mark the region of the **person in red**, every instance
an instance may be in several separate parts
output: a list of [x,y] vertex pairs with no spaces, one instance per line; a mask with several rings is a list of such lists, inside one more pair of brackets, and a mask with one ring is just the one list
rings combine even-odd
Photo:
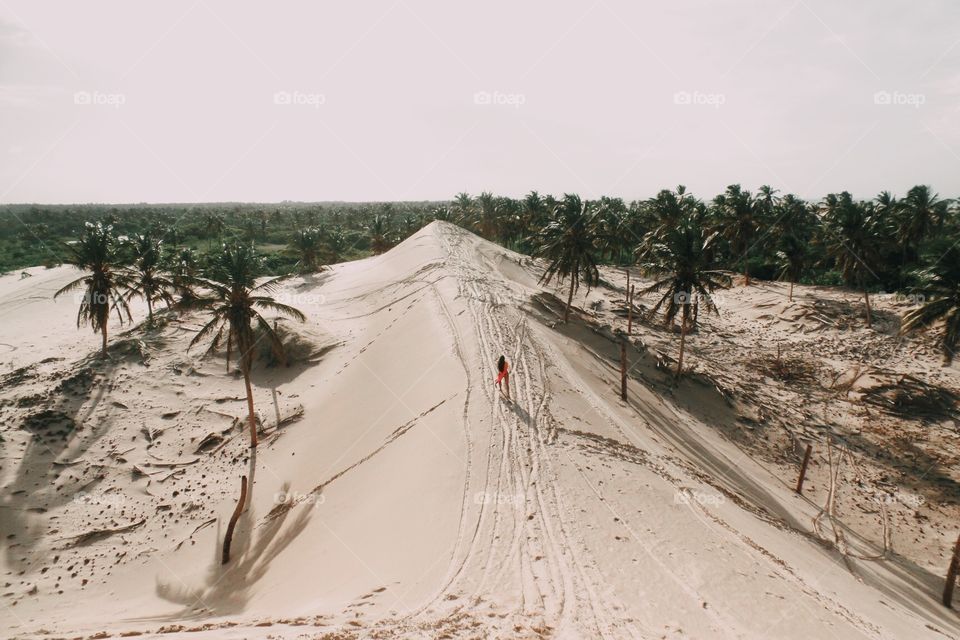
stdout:
[[496,379],[496,383],[498,387],[501,387],[501,382],[503,382],[502,389],[505,393],[506,398],[510,400],[509,379],[509,366],[505,358],[505,356],[501,355],[497,363],[498,375]]

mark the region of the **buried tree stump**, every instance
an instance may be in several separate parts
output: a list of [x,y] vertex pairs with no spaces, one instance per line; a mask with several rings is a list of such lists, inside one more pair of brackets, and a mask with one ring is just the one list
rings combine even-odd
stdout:
[[812,444],[807,444],[800,472],[795,491],[797,494],[801,494],[810,457],[812,450]]
[[620,346],[620,369],[621,385],[620,394],[623,401],[627,401],[627,368],[626,345],[626,339],[621,335]]
[[960,569],[960,537],[959,535],[955,544],[950,564],[948,569],[942,601],[944,605],[949,608],[952,606],[952,598],[958,572]]
[[247,488],[247,477],[242,475],[241,482],[241,492],[239,500],[230,520],[225,534],[222,557],[222,564],[228,564],[230,557],[230,549],[233,535],[236,524],[242,512],[246,500]]

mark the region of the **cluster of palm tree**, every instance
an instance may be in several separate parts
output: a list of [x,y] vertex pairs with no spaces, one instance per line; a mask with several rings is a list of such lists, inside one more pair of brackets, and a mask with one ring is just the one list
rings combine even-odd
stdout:
[[[674,192],[664,191],[651,201],[649,209],[655,223],[634,247],[633,253],[646,272],[654,276],[653,282],[640,292],[661,294],[649,314],[654,315],[662,310],[665,324],[671,327],[680,316],[680,339],[677,375],[682,371],[686,334],[696,325],[701,303],[707,311],[718,311],[712,295],[718,289],[730,286],[730,277],[715,267],[715,247],[719,232],[710,230],[706,222],[706,207],[681,188]],[[616,235],[604,203],[589,205],[575,195],[568,194],[555,206],[544,227],[530,238],[535,256],[544,258],[548,262],[540,282],[548,283],[555,278],[559,281],[569,278],[569,288],[563,322],[568,322],[574,294],[582,280],[589,288],[599,282],[599,264],[601,256]]]
[[856,200],[849,192],[830,194],[815,204],[763,185],[755,194],[735,184],[706,203],[692,195],[682,186],[627,205],[620,199],[604,197],[587,203],[570,194],[559,200],[532,192],[519,201],[483,193],[475,199],[461,192],[441,214],[507,246],[543,257],[548,261],[543,281],[570,279],[566,319],[578,284],[595,285],[597,264],[639,265],[656,278],[649,290],[664,294],[654,311],[662,310],[669,325],[680,315],[681,357],[686,332],[695,326],[699,304],[716,311],[710,293],[733,282],[723,271],[740,271],[745,287],[756,277],[789,281],[788,299],[792,301],[794,283],[846,285],[863,293],[866,326],[872,326],[871,292],[896,290],[922,295],[925,305],[905,317],[903,332],[946,322],[940,341],[947,362],[954,357],[960,330],[956,291],[960,285],[955,261],[960,237],[960,212],[952,201],[941,199],[927,186],[915,186],[900,200],[885,191],[871,201]]
[[[171,252],[166,251],[163,240],[148,233],[120,239],[109,225],[90,222],[78,240],[65,246],[70,263],[85,274],[58,290],[54,297],[82,289],[77,320],[78,329],[86,324],[102,336],[101,356],[108,356],[108,324],[110,315],[115,312],[121,324],[132,321],[130,300],[143,299],[148,307],[147,327],[154,327],[154,305],[158,303],[184,311],[195,310],[208,314],[210,318],[191,341],[190,348],[206,340],[209,344],[207,354],[226,347],[227,369],[234,349],[239,355],[239,367],[245,385],[252,448],[258,446],[251,373],[256,345],[264,339],[278,358],[283,359],[284,344],[273,327],[260,312],[270,312],[304,322],[306,318],[299,310],[279,302],[270,295],[288,274],[261,280],[265,271],[264,259],[250,243],[226,244],[200,261],[192,249],[184,248]],[[307,255],[316,260],[317,255],[307,250]],[[303,242],[303,236],[298,236],[293,243]]]

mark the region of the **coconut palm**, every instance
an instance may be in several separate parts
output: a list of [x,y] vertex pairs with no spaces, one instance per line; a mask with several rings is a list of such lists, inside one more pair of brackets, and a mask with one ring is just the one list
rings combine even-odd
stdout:
[[923,305],[905,314],[901,328],[901,334],[920,329],[927,329],[939,321],[943,322],[938,341],[943,352],[944,365],[950,365],[960,342],[960,247],[954,245],[931,267],[920,274],[923,284],[914,290],[923,297]]
[[338,225],[329,230],[322,230],[321,237],[323,240],[323,256],[327,264],[339,263],[342,260],[343,254],[347,247],[347,240],[346,235],[342,227]]
[[679,185],[674,191],[663,189],[654,197],[635,207],[635,217],[639,218],[639,226],[645,227],[650,230],[644,235],[642,244],[638,250],[638,254],[643,253],[649,246],[652,241],[661,237],[676,226],[684,217],[692,214],[703,207],[702,203],[693,196],[687,193],[685,186]]
[[949,201],[943,200],[926,185],[918,185],[910,189],[905,197],[900,201],[896,211],[896,239],[902,244],[907,258],[915,259],[918,254],[921,242],[936,228],[940,228],[946,217]]
[[568,321],[574,293],[579,288],[581,279],[590,287],[599,283],[598,252],[592,214],[588,213],[586,206],[577,195],[567,194],[554,210],[550,221],[534,238],[534,256],[546,258],[549,263],[539,282],[547,284],[554,278],[561,284],[565,278],[570,277],[569,293],[564,316],[564,323]]
[[714,268],[714,245],[719,236],[718,232],[709,233],[705,230],[702,209],[692,208],[675,225],[660,235],[652,237],[641,256],[645,270],[657,274],[655,281],[641,291],[663,294],[650,313],[651,317],[663,309],[665,324],[671,327],[679,314],[681,320],[679,352],[676,377],[682,373],[686,334],[696,325],[701,302],[707,311],[718,312],[712,292],[731,286],[730,276]]
[[148,307],[148,324],[152,324],[154,304],[163,301],[169,308],[174,302],[175,284],[163,267],[164,258],[162,239],[151,234],[136,234],[125,243],[132,258],[132,264],[126,269],[127,285],[124,294],[127,300],[138,298],[145,300]]
[[865,315],[867,326],[873,326],[868,284],[877,278],[875,271],[881,259],[881,243],[885,235],[881,220],[876,216],[872,203],[854,201],[850,193],[843,192],[839,194],[829,194],[822,203],[823,215],[822,229],[827,254],[833,261],[847,285],[856,287],[863,292],[865,303]]
[[750,192],[742,189],[739,184],[728,186],[725,192],[715,197],[713,203],[713,211],[716,231],[729,243],[730,249],[734,257],[739,256],[742,261],[745,286],[750,286],[749,265],[749,253],[759,229],[758,219],[762,214]]
[[281,339],[260,312],[269,311],[290,317],[302,322],[307,319],[301,311],[279,302],[269,295],[287,275],[271,278],[257,285],[256,280],[264,265],[252,245],[239,244],[225,247],[213,259],[205,277],[197,279],[197,284],[205,290],[190,306],[208,312],[213,316],[190,342],[188,349],[205,340],[210,340],[207,354],[217,350],[226,339],[228,361],[233,347],[238,349],[240,366],[245,385],[251,442],[251,448],[257,447],[257,434],[251,378],[254,348],[259,340],[267,340],[276,355],[282,360],[284,349]]
[[392,245],[389,238],[388,220],[386,216],[378,214],[373,219],[370,229],[370,246],[374,254],[381,254],[388,250]]
[[778,239],[779,248],[776,253],[780,279],[789,280],[789,289],[788,300],[792,302],[793,296],[794,284],[799,281],[810,260],[810,245],[816,221],[807,203],[792,194],[788,194],[774,204],[772,212],[776,219],[773,229]]
[[54,298],[73,290],[84,288],[77,317],[77,328],[88,323],[94,332],[100,332],[102,337],[102,356],[107,357],[108,323],[111,311],[116,311],[120,324],[126,319],[132,321],[129,306],[121,291],[129,285],[129,278],[124,269],[121,245],[113,233],[112,226],[87,222],[81,236],[76,242],[66,245],[69,256],[66,262],[85,272],[85,275],[69,283],[54,294]]
[[199,268],[199,260],[196,252],[192,248],[182,247],[173,255],[168,257],[167,262],[171,281],[175,290],[181,297],[181,301],[187,304],[197,296],[194,287]]
[[473,220],[474,202],[472,197],[467,192],[460,192],[455,197],[452,206],[452,213],[456,222],[462,226],[468,226],[472,224]]
[[489,240],[497,240],[500,225],[500,220],[497,209],[497,199],[489,192],[483,192],[476,198],[476,218],[474,224],[479,235]]
[[301,273],[314,273],[322,269],[319,261],[321,252],[323,245],[319,229],[311,227],[312,228],[300,229],[296,231],[288,247],[290,251],[298,257],[298,266]]
[[214,237],[221,239],[225,228],[225,222],[223,216],[215,213],[205,215],[205,224],[204,229],[208,236],[208,246]]

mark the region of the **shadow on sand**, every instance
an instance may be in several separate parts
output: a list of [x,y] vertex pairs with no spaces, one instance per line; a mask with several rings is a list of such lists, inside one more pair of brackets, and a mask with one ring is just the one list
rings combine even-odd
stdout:
[[[157,579],[156,594],[164,600],[182,606],[178,611],[162,616],[136,619],[170,622],[201,619],[242,613],[249,603],[252,588],[266,573],[272,559],[282,552],[307,526],[312,513],[308,506],[301,507],[295,517],[291,518],[292,509],[282,510],[274,517],[268,518],[258,526],[250,500],[237,523],[231,547],[231,559],[227,565],[221,565],[223,543],[221,527],[219,523],[211,560],[204,583],[191,588],[181,581],[179,585]],[[248,496],[252,498],[255,485],[254,476],[256,469],[256,449],[250,455]],[[285,494],[290,487],[286,485],[281,489]]]

